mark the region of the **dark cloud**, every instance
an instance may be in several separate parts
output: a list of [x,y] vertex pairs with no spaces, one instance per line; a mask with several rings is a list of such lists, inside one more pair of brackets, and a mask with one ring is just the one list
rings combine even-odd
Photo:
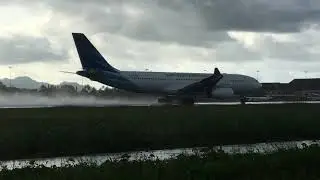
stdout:
[[32,62],[43,62],[61,60],[65,60],[67,56],[67,51],[56,52],[51,46],[47,38],[15,35],[16,36],[10,37],[0,37],[0,65],[15,64],[20,64]]
[[77,1],[73,0],[67,1],[40,1],[38,2],[48,6],[56,13],[63,13],[69,17],[76,18],[88,27],[90,27],[89,33],[101,33],[106,32],[125,36],[140,41],[157,41],[167,43],[178,43],[183,45],[200,46],[210,47],[214,44],[223,41],[228,41],[232,40],[225,31],[208,31],[203,27],[207,26],[203,23],[205,23],[194,10],[191,6],[183,8],[178,11],[160,6],[157,1],[148,0],[140,1],[135,0],[129,1],[113,1],[109,0],[105,1],[96,0],[90,1]]
[[[293,60],[299,60],[312,61],[316,59],[319,54],[310,50],[311,45],[303,45],[309,37],[302,37],[302,39],[291,42],[287,42],[279,41],[274,38],[262,38],[262,42],[253,42],[258,44],[259,48],[254,50],[244,47],[244,45],[231,38],[227,32],[232,31],[267,32],[276,33],[294,33],[301,32],[306,26],[319,23],[320,15],[320,1],[314,0],[283,0],[279,1],[261,0],[240,0],[236,1],[232,0],[89,0],[46,0],[42,1],[36,0],[30,0],[27,4],[21,0],[14,0],[25,5],[36,4],[44,5],[53,10],[54,14],[63,14],[67,18],[74,18],[75,24],[86,28],[79,28],[73,25],[71,31],[82,31],[89,35],[97,33],[123,36],[138,41],[148,41],[164,43],[178,44],[184,46],[204,47],[209,51],[215,50],[215,56],[211,58],[220,61],[235,61],[262,60],[266,58]],[[103,40],[111,45],[117,56],[122,53],[128,58],[133,56],[137,59],[152,59],[152,55],[157,57],[156,51],[151,51],[150,49],[160,47],[155,46],[143,52],[149,55],[139,55],[127,53],[124,44],[115,43],[116,39],[111,40],[105,39]],[[52,31],[56,29],[52,24]]]
[[263,42],[261,42],[260,47],[261,52],[260,53],[266,57],[273,59],[294,61],[307,62],[314,61],[318,61],[318,58],[320,54],[319,52],[312,52],[311,53],[310,48],[311,47],[306,44],[302,43],[302,41],[296,42],[289,42],[291,41],[283,42],[279,42],[273,38],[272,37],[268,37],[263,39]]
[[[133,7],[143,12],[142,21],[138,21],[128,28],[135,26],[140,30],[146,29],[150,24],[151,31],[155,24],[165,27],[174,28],[185,31],[188,37],[188,28],[193,28],[184,25],[196,25],[199,33],[204,33],[199,29],[204,28],[210,31],[227,31],[231,30],[252,31],[283,32],[292,32],[299,31],[302,24],[310,22],[318,23],[320,16],[320,3],[315,0],[283,0],[279,1],[261,0],[240,0],[236,1],[232,0],[116,0],[67,0],[57,0],[53,1],[49,0],[42,1],[36,0],[32,0],[29,2],[37,2],[49,5],[52,8],[61,12],[78,16],[83,16],[92,23],[96,23],[107,31],[111,30],[118,30],[126,25],[131,19],[126,12],[127,7]],[[162,35],[158,31],[154,31],[155,37]],[[15,0],[21,3],[24,1]]]
[[309,0],[302,1],[298,0],[284,0],[280,1],[260,0],[239,0],[235,1],[231,0],[194,0],[178,1],[162,0],[159,4],[165,7],[181,10],[185,3],[189,3],[205,22],[206,26],[209,31],[236,31],[269,32],[295,32],[300,31],[303,26],[310,23],[319,23],[320,17],[320,3],[315,1]]
[[310,23],[318,23],[320,16],[320,5],[314,0],[284,0],[280,1],[260,0],[240,0],[236,1],[230,0],[116,0],[118,1],[110,0],[57,0],[53,1],[49,0],[42,1],[36,0],[31,0],[31,2],[36,2],[47,5],[55,11],[74,17],[81,19],[89,26],[92,33],[97,33],[106,32],[123,35],[137,40],[146,41],[156,41],[182,44],[186,45],[210,47],[214,44],[226,41],[233,41],[226,32],[231,31],[274,32],[297,32]]
[[215,59],[219,61],[226,62],[235,62],[235,63],[239,62],[250,61],[255,61],[263,59],[261,53],[258,52],[244,47],[244,45],[239,43],[240,42],[226,42],[218,45],[215,50],[216,52],[216,54]]
[[77,17],[87,23],[93,33],[97,33],[106,32],[123,35],[137,40],[146,41],[156,41],[182,44],[186,45],[210,47],[214,44],[227,41],[233,41],[226,32],[231,31],[273,32],[281,33],[288,32],[297,32],[309,24],[319,23],[320,13],[319,3],[315,1],[305,0],[304,3],[299,0],[284,0],[280,1],[258,0],[241,0],[237,1],[225,0],[126,0],[93,0],[89,1],[81,0],[72,0],[66,1],[62,0],[48,1],[41,1],[58,12],[64,13],[70,16]]
[[295,33],[287,34],[282,37],[280,37],[274,34],[262,34],[255,42],[255,46],[259,54],[263,57],[270,59],[299,62],[302,63],[313,63],[319,61],[320,51],[319,52],[320,44],[319,46],[320,38],[319,32],[320,28],[316,26],[301,33]]

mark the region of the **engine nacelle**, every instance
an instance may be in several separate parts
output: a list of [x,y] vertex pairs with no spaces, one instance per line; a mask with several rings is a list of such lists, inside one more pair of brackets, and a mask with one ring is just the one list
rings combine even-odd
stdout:
[[234,96],[234,93],[232,88],[216,88],[218,89],[214,89],[212,92],[212,97],[217,98],[229,98]]

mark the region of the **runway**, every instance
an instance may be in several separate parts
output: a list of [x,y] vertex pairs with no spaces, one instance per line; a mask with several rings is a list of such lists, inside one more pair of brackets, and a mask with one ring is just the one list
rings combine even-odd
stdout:
[[[133,107],[160,106],[164,106],[163,104],[155,103],[149,103],[151,104],[145,103],[119,103],[109,102],[111,103],[105,102],[107,103],[99,103],[85,104],[87,103],[79,104],[74,103],[58,104],[59,103],[55,104],[54,103],[48,104],[31,104],[33,103],[27,104],[13,104],[7,105],[1,104],[0,109],[19,108],[45,108],[66,107],[122,107],[129,106]],[[320,101],[314,101],[294,102],[290,102],[280,101],[278,102],[247,102],[246,104],[254,105],[271,104],[298,104],[296,103],[303,104],[320,104]],[[237,102],[213,102],[209,103],[208,102],[204,103],[195,103],[194,106],[199,106],[220,105],[229,106],[234,105],[241,105],[241,103]]]
[[[66,96],[52,97],[41,96],[21,95],[12,95],[10,96],[0,96],[0,108],[39,108],[62,107],[108,107],[131,106],[162,106],[163,104],[158,103],[156,98],[119,98],[121,97],[113,98],[109,98],[109,99],[91,96],[85,97],[70,97]],[[298,103],[320,103],[320,101],[279,101],[273,102],[269,101],[264,101],[260,102],[247,102],[246,104],[275,104]],[[241,103],[235,101],[233,102],[199,102],[195,103],[195,106],[216,105],[241,105]]]
[[[319,104],[320,102],[320,101],[263,101],[259,102],[246,102],[246,104],[257,104],[255,105],[264,104],[290,104],[297,103],[304,104],[302,103],[313,104]],[[238,102],[212,102],[208,103],[197,103],[197,105],[239,105],[242,103]]]

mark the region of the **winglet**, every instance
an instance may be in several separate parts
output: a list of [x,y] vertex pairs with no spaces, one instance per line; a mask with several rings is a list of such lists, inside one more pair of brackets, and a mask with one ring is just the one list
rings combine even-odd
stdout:
[[215,68],[214,71],[214,75],[221,75],[221,74],[218,68]]
[[218,68],[215,68],[214,71],[213,75],[210,76],[200,81],[200,82],[204,83],[205,82],[212,83],[212,81],[215,83],[219,81],[223,76],[220,72]]
[[201,80],[201,81],[193,83],[189,85],[185,86],[185,87],[178,90],[177,89],[177,94],[187,93],[188,92],[192,91],[192,89],[207,89],[212,89],[212,87],[216,86],[216,85],[223,77],[223,76],[220,72],[218,68],[215,68],[214,70],[214,74],[213,74],[210,76]]

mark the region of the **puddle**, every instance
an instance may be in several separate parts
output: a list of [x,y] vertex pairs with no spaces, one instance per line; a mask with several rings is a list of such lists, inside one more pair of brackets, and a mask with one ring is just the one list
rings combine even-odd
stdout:
[[[148,151],[127,152],[123,153],[114,153],[94,155],[88,156],[66,157],[49,158],[41,159],[30,159],[20,160],[4,161],[0,162],[0,171],[4,168],[11,170],[17,168],[22,168],[30,166],[38,166],[53,167],[51,166],[61,167],[69,165],[76,165],[82,163],[94,163],[99,165],[109,160],[120,160],[124,158],[130,161],[137,160],[165,160],[178,157],[177,156],[182,154],[187,155],[193,155],[197,154],[200,155],[204,153],[203,149],[209,149],[204,147],[199,147],[195,148],[175,149],[171,149]],[[320,145],[320,140],[312,141],[307,140],[305,141],[276,142],[270,143],[264,143],[241,145],[236,145],[216,146],[210,149],[213,150],[221,150],[228,154],[253,152],[260,153],[270,153],[280,149],[302,148],[305,146],[309,146],[313,144]]]

